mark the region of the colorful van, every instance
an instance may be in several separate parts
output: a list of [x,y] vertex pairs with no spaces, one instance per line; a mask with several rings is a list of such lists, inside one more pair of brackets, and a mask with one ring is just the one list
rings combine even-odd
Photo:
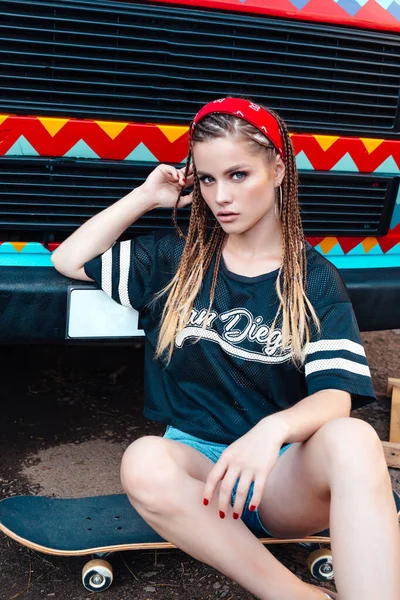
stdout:
[[[93,284],[69,280],[55,271],[50,259],[52,251],[82,223],[142,182],[159,161],[182,165],[187,155],[188,123],[202,104],[225,95],[243,95],[279,111],[289,125],[300,174],[300,200],[306,237],[311,244],[338,267],[348,287],[361,330],[400,328],[400,0],[257,0],[167,0],[135,2],[112,0],[4,0],[0,7],[1,80],[0,115],[0,343],[74,343],[88,341],[141,343],[144,334],[137,313],[113,302]],[[160,209],[147,213],[125,232],[122,239],[172,227],[171,213]],[[181,210],[180,223],[186,225],[189,208]]]

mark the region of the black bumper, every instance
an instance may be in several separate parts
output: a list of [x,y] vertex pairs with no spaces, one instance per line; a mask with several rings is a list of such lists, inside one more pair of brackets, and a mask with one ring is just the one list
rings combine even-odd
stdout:
[[[0,344],[33,343],[83,343],[76,340],[66,340],[67,296],[68,286],[77,282],[60,275],[54,268],[28,267],[0,267]],[[400,267],[379,269],[356,269],[342,270],[341,274],[348,288],[361,331],[383,330],[400,328]],[[89,288],[97,288],[95,284],[80,281],[79,285],[85,285]],[[111,338],[96,340],[96,343],[113,343]],[[136,342],[143,342],[143,337],[130,339]],[[127,343],[119,339],[118,343]]]

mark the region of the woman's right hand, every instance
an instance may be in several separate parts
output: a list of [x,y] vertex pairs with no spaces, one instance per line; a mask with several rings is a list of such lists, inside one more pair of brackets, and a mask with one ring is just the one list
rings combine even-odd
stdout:
[[[141,187],[144,193],[149,197],[153,199],[157,208],[173,208],[177,202],[178,196],[182,189],[193,185],[193,168],[191,164],[186,182],[184,179],[185,168],[177,169],[173,166],[165,164],[159,164],[149,175]],[[192,193],[180,197],[177,208],[182,208],[188,205],[192,202]]]

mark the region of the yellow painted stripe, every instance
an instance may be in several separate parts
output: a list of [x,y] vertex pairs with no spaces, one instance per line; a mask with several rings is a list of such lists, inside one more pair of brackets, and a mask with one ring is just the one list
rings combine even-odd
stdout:
[[171,143],[172,143],[178,139],[187,132],[189,128],[184,126],[176,126],[162,125],[158,125],[158,127]]
[[381,139],[360,138],[360,139],[369,153],[371,153],[378,147],[382,144],[384,140],[382,139]]
[[336,237],[326,237],[319,245],[324,254],[328,254],[331,250],[338,242]]
[[14,248],[17,252],[19,252],[29,243],[27,242],[10,242],[10,243]]
[[376,238],[372,237],[371,238],[367,238],[362,241],[362,245],[365,253],[367,253],[378,244],[378,242]]
[[4,115],[0,114],[0,125],[7,119],[9,115]]
[[328,150],[339,138],[339,136],[318,135],[314,135],[314,137],[324,151]]
[[54,137],[70,119],[66,119],[47,117],[38,117],[38,119],[42,124],[51,136]]
[[125,122],[117,122],[99,121],[95,121],[108,136],[113,140],[127,127],[129,123]]

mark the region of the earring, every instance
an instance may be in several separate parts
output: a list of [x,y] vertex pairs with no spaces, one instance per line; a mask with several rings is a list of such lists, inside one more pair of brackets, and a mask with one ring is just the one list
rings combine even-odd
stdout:
[[282,195],[283,197],[282,190],[281,185],[277,188],[279,192],[279,219],[278,218],[276,214],[276,203],[278,202],[275,202],[275,216],[276,220],[280,220],[281,220],[282,214],[282,208],[283,200]]

